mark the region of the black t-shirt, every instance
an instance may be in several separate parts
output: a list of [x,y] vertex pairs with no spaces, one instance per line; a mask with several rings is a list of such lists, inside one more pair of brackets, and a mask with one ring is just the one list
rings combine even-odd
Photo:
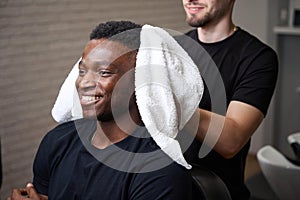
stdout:
[[[193,30],[185,34],[191,38],[181,37],[176,39],[189,54],[197,65],[206,84],[204,94],[199,107],[208,110],[225,115],[229,103],[234,100],[246,103],[259,109],[265,115],[266,115],[274,90],[276,84],[278,69],[278,61],[276,53],[269,47],[247,32],[239,28],[236,32],[229,37],[222,41],[214,43],[204,43],[199,41],[197,30]],[[250,141],[244,146],[240,152],[231,159],[226,159],[212,150],[206,157],[199,159],[198,154],[201,144],[201,142],[195,140],[191,146],[185,153],[185,157],[188,162],[200,164],[212,170],[221,177],[228,187],[233,199],[248,199],[250,194],[244,183],[244,175],[245,161],[250,145]],[[225,94],[222,94],[222,90],[218,81],[218,73],[223,84]],[[222,100],[224,105],[225,109],[222,109]],[[214,104],[211,102],[214,97]]]
[[[183,167],[174,162],[166,155],[161,151],[154,141],[149,135],[145,128],[141,127],[134,131],[133,136],[129,136],[121,141],[102,150],[96,148],[89,143],[96,128],[96,123],[91,120],[82,119],[59,125],[51,131],[43,138],[34,161],[34,178],[33,182],[38,192],[47,195],[50,199],[57,200],[94,199],[142,200],[165,199],[175,200],[178,199],[192,199],[192,181],[190,172]],[[142,157],[138,155],[133,153],[141,153]],[[153,154],[147,154],[151,152],[157,152]]]

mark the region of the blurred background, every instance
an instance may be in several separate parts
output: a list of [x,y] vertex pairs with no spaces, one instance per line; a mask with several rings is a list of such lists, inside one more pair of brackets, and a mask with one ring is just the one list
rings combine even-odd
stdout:
[[[129,0],[123,1],[109,0],[0,0],[0,89],[1,93],[0,110],[0,126],[2,169],[3,176],[0,199],[4,199],[14,187],[23,187],[25,183],[32,180],[32,164],[34,156],[40,141],[46,132],[56,125],[50,112],[61,85],[73,65],[81,55],[82,50],[89,38],[89,33],[98,23],[110,20],[130,20],[142,24],[146,23],[181,32],[185,32],[190,29],[185,22],[185,16],[181,0]],[[298,123],[300,118],[299,103],[300,91],[298,59],[300,31],[291,24],[291,11],[288,0],[237,0],[234,15],[234,22],[239,26],[247,30],[275,49],[279,54],[281,62],[280,75],[276,93],[274,97],[267,117],[253,138],[250,153],[255,161],[255,155],[259,148],[266,144],[273,144],[288,154],[289,148],[285,141],[288,134],[295,131],[300,130]]]

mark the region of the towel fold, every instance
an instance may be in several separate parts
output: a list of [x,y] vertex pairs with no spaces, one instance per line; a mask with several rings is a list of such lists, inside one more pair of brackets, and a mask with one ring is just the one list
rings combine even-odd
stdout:
[[[180,130],[184,127],[196,110],[202,97],[204,87],[203,82],[197,67],[189,56],[170,34],[162,28],[144,25],[140,33],[141,43],[137,56],[135,72],[135,91],[136,99],[139,111],[145,126],[159,147],[170,157],[175,161],[188,169],[192,168],[184,159],[179,143],[175,138]],[[75,86],[75,82],[78,75],[78,62],[77,62],[62,85],[59,94],[52,110],[52,115],[55,120],[60,123],[80,118],[82,118],[82,112]]]

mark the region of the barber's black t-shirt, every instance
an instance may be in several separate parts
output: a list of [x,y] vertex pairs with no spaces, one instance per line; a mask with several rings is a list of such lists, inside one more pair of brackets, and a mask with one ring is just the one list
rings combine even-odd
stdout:
[[[192,30],[186,34],[190,38],[178,37],[178,41],[189,54],[197,65],[205,83],[205,91],[199,107],[208,110],[224,115],[230,102],[235,100],[246,103],[255,107],[261,111],[265,115],[266,115],[274,90],[276,84],[278,69],[278,62],[276,53],[269,47],[261,42],[256,38],[240,28],[234,34],[222,41],[214,43],[204,43],[198,40],[197,30]],[[191,146],[185,153],[185,157],[188,162],[200,164],[212,170],[221,177],[228,187],[233,199],[241,200],[248,199],[250,194],[244,183],[244,175],[245,161],[250,145],[250,141],[244,146],[240,152],[231,159],[225,159],[213,150],[205,157],[199,160],[198,153],[201,145],[201,142],[195,140]],[[221,80],[225,89],[225,95],[221,88],[219,75]],[[224,104],[225,109],[221,108]]]
[[[174,162],[166,155],[162,151],[156,152],[159,148],[143,126],[137,129],[134,133],[123,140],[102,150],[97,149],[89,143],[96,128],[96,123],[91,120],[82,119],[59,125],[51,131],[43,138],[36,156],[34,164],[34,178],[33,183],[39,193],[47,195],[51,199],[56,200],[101,199],[106,200],[110,199],[115,200],[143,200],[166,199],[173,200],[192,199],[192,181],[191,176],[188,170]],[[153,154],[149,153],[157,152]]]

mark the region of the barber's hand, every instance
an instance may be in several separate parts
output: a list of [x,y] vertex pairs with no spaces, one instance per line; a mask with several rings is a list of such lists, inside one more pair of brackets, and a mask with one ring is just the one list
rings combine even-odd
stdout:
[[39,195],[36,191],[33,185],[34,184],[28,183],[26,186],[26,188],[17,189],[13,189],[11,196],[12,197],[8,197],[7,200],[48,200],[48,197],[43,195]]

